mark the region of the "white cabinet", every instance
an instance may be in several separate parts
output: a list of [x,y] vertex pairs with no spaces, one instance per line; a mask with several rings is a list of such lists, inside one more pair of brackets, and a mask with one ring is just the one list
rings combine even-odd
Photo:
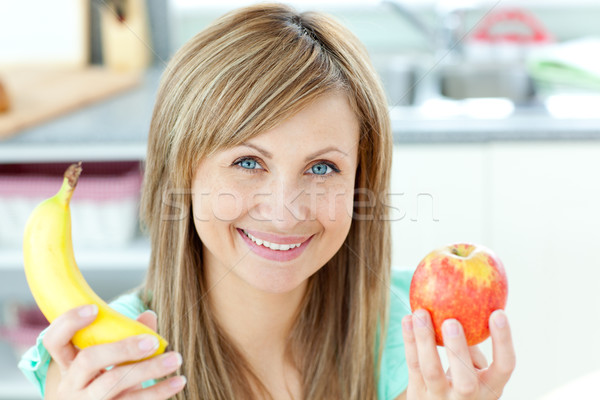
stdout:
[[515,344],[517,351],[517,368],[506,391],[506,399],[535,398],[568,381],[597,369],[600,356],[600,312],[600,259],[598,255],[600,220],[600,142],[539,142],[535,143],[495,143],[490,154],[490,177],[492,182],[489,202],[491,213],[489,221],[490,243],[504,262],[509,280],[508,312],[513,326]]
[[[502,397],[507,400],[534,399],[569,381],[597,369],[600,356],[600,282],[600,259],[597,254],[600,235],[600,141],[565,142],[539,142],[498,142],[452,145],[418,144],[399,144],[395,145],[391,193],[404,193],[392,203],[403,211],[392,211],[403,218],[392,222],[393,264],[413,269],[430,250],[447,243],[465,240],[483,244],[493,249],[505,264],[509,282],[508,310],[517,356],[517,367]],[[487,340],[481,346],[488,359],[492,360],[491,341]]]
[[396,144],[394,150],[390,199],[390,213],[393,243],[392,264],[412,269],[433,249],[450,243],[462,241],[484,243],[488,241],[485,228],[488,224],[489,212],[487,198],[490,188],[488,157],[489,145],[480,144]]

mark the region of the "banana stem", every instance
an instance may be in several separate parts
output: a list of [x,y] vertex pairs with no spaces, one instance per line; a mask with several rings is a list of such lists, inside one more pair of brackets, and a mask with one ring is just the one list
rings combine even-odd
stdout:
[[81,162],[75,164],[71,164],[67,169],[64,174],[64,178],[63,183],[57,195],[63,203],[68,204],[72,196],[74,190],[78,182],[79,177],[82,171]]

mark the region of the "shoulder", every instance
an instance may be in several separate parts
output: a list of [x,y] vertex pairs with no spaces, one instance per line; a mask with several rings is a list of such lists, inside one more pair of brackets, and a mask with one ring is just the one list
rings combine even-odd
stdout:
[[392,268],[391,272],[390,289],[390,324],[393,322],[399,322],[392,317],[397,317],[400,313],[403,316],[410,313],[409,293],[412,276],[414,271],[409,269]]
[[384,347],[382,357],[379,386],[379,400],[391,400],[396,398],[405,391],[408,385],[408,370],[406,365],[401,322],[403,317],[411,313],[409,298],[409,292],[413,271],[409,269],[392,268],[390,284],[390,304],[388,324]]
[[403,346],[401,323],[404,316],[411,313],[409,297],[410,284],[412,279],[413,270],[396,268],[392,268],[390,283],[390,304],[388,326],[387,333],[386,346]]
[[392,268],[390,283],[390,302],[388,326],[387,337],[388,335],[388,343],[392,345],[396,341],[402,342],[401,337],[401,322],[404,316],[411,313],[409,297],[410,285],[412,278],[413,270],[406,269]]
[[130,318],[135,319],[140,314],[148,309],[148,308],[141,299],[139,290],[133,292],[127,293],[119,296],[110,302],[109,306],[124,315]]

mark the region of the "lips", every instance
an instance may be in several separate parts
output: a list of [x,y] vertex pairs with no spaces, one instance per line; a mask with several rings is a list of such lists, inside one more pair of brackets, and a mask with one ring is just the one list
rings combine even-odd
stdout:
[[[308,246],[314,236],[309,236],[307,240],[303,241],[299,247],[287,250],[274,250],[258,244],[254,242],[240,229],[236,228],[242,239],[250,249],[254,253],[261,257],[272,261],[285,262],[290,261],[300,256]],[[297,240],[298,236],[293,239]]]

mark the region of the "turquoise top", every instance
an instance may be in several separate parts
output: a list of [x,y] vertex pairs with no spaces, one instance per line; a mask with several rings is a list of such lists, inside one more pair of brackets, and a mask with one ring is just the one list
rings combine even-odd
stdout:
[[[404,315],[410,314],[409,297],[409,288],[413,271],[407,270],[392,269],[391,282],[391,293],[390,316],[387,338],[382,356],[380,378],[378,384],[378,400],[392,400],[405,391],[408,384],[408,372],[405,359],[404,346],[401,329],[401,321]],[[24,374],[38,389],[43,399],[44,396],[45,382],[47,371],[51,357],[43,345],[42,338],[47,330],[43,330],[38,337],[36,344],[25,353],[18,364],[19,368]],[[136,293],[132,293],[121,296],[109,304],[112,308],[129,317],[134,319],[146,309]],[[143,387],[151,386],[155,382],[152,380],[144,382]]]

